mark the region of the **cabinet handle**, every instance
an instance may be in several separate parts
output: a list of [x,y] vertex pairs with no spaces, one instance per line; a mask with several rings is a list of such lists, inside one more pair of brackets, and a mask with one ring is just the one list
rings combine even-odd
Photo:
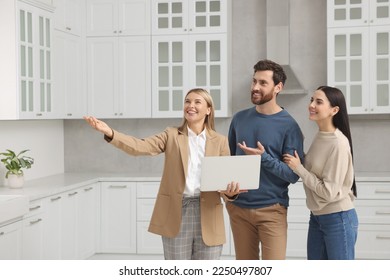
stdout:
[[390,193],[390,190],[375,190],[375,193],[383,193],[387,194]]
[[42,113],[37,113],[36,116],[40,117],[41,115],[42,117]]
[[390,211],[376,211],[375,214],[378,215],[390,215]]
[[32,225],[40,222],[41,221],[43,220],[40,218],[39,219],[32,221],[30,221],[30,225]]
[[72,113],[67,113],[67,116],[72,116]]
[[122,30],[120,30],[119,33],[122,33]]
[[92,187],[88,187],[90,188],[85,188],[84,191],[87,191],[85,192],[92,190],[94,188]]
[[70,31],[71,29],[71,27],[66,27],[66,30]]
[[114,31],[112,32],[116,34],[117,32],[118,31]]
[[4,235],[5,233],[4,232],[0,232],[0,236]]
[[128,186],[126,185],[111,185],[108,187],[113,188],[125,188]]
[[77,194],[79,192],[76,191],[72,193],[67,194],[69,195],[67,196],[73,196]]
[[390,236],[382,235],[378,235],[377,234],[376,239],[390,239]]
[[38,206],[32,207],[29,208],[29,211],[33,211],[38,209],[42,206],[39,205]]
[[61,199],[61,196],[57,196],[59,197],[51,198],[52,203],[54,201],[60,200],[58,199]]

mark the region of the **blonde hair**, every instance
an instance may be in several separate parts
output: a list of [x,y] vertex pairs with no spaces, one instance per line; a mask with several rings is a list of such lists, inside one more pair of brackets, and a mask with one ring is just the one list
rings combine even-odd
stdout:
[[[211,96],[207,90],[200,88],[193,88],[187,92],[184,99],[191,93],[195,93],[203,97],[207,104],[207,107],[210,108],[210,112],[205,118],[204,124],[206,129],[215,131],[214,114],[215,114],[214,109],[214,105],[213,100]],[[183,117],[183,121],[180,127],[180,130],[183,130],[187,125],[187,120]]]

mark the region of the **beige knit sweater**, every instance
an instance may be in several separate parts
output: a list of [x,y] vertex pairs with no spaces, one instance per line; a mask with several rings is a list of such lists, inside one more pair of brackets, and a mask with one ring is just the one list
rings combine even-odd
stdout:
[[319,131],[315,137],[312,144],[305,157],[304,165],[299,165],[294,172],[300,176],[303,182],[306,195],[306,203],[308,208],[316,215],[326,214],[349,210],[354,208],[353,202],[354,198],[351,188],[354,177],[354,172],[352,159],[349,142],[342,132],[337,129],[333,132],[323,132]]

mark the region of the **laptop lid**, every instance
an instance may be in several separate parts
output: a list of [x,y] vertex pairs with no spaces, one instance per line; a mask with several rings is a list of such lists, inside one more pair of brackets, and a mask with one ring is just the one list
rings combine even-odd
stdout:
[[202,159],[201,170],[201,182],[200,191],[211,191],[226,190],[227,184],[233,181],[240,183],[240,189],[244,190],[257,189],[259,186],[260,179],[261,155],[244,155],[240,156],[207,156]]

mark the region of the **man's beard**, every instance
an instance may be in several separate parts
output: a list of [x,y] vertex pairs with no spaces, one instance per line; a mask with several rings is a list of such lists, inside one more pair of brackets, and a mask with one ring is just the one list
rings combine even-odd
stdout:
[[251,102],[255,105],[262,105],[272,100],[273,96],[272,94],[268,93],[269,94],[265,94],[261,95],[260,93],[260,98],[254,98],[253,95],[255,93],[259,93],[257,92],[252,91],[251,94]]

